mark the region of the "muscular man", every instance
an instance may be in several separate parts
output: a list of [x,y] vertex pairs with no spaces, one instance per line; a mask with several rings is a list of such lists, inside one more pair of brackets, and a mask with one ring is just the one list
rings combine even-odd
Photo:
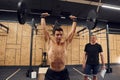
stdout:
[[97,38],[95,35],[92,35],[90,39],[91,39],[91,42],[85,45],[85,50],[84,48],[85,54],[83,62],[83,66],[84,72],[85,73],[84,80],[88,80],[88,75],[92,74],[91,73],[91,70],[93,75],[93,80],[97,80],[97,75],[99,67],[99,56],[100,54],[102,65],[102,69],[106,68],[105,67],[104,59],[103,55],[102,51],[103,52],[101,45],[96,42]]
[[76,17],[74,16],[70,16],[70,19],[73,20],[72,27],[72,28],[67,37],[65,38],[67,39],[63,39],[63,29],[60,27],[54,29],[53,33],[53,37],[50,36],[46,29],[46,26],[45,17],[50,15],[47,13],[42,13],[41,16],[42,16],[41,19],[41,25],[43,28],[45,36],[45,40],[48,44],[48,53],[47,51],[48,55],[48,59],[50,66],[50,67],[47,71],[46,75],[45,76],[45,80],[70,80],[69,77],[68,71],[65,66],[66,56],[66,50],[69,43],[71,43],[72,40],[76,29]]

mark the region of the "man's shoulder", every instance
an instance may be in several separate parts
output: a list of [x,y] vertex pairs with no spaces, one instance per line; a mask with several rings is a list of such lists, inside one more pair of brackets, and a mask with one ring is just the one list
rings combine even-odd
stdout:
[[88,45],[92,45],[89,43],[87,43],[86,46]]
[[101,46],[101,44],[97,43],[96,44],[96,45]]

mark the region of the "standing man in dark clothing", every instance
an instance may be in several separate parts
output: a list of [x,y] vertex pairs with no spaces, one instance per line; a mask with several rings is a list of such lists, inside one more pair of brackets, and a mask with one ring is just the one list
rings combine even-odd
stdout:
[[97,75],[99,67],[99,56],[100,54],[102,65],[102,69],[103,69],[107,68],[105,66],[103,52],[102,54],[103,51],[101,45],[97,43],[97,37],[95,35],[91,35],[90,42],[91,43],[86,44],[85,47],[84,52],[85,50],[85,55],[83,59],[83,65],[81,66],[83,66],[85,77],[84,75],[84,80],[88,80],[88,75],[92,74],[91,73],[91,70],[93,75],[93,80],[97,80]]

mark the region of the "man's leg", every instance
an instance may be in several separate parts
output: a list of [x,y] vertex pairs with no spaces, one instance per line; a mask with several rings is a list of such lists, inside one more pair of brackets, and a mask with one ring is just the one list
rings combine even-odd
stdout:
[[54,80],[53,77],[54,74],[53,73],[51,69],[49,67],[47,71],[48,72],[46,72],[44,80]]
[[84,76],[84,80],[88,80],[88,76]]
[[85,69],[84,70],[84,75],[85,73],[84,80],[88,80],[88,75],[92,74],[91,73],[91,65],[86,65]]
[[93,80],[98,80],[97,77],[98,76],[93,76]]
[[68,69],[66,67],[61,73],[61,79],[59,80],[70,80],[69,73]]
[[97,78],[97,74],[99,69],[99,65],[95,65],[93,68],[93,80],[99,80]]

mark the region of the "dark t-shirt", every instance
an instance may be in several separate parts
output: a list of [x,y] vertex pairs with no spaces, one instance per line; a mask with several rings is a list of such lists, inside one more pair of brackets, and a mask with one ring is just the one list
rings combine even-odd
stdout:
[[102,52],[103,52],[101,45],[97,43],[93,45],[90,43],[86,44],[85,47],[84,51],[85,51],[87,56],[87,60],[86,64],[89,64],[92,65],[90,64],[97,65],[99,64],[99,53]]

